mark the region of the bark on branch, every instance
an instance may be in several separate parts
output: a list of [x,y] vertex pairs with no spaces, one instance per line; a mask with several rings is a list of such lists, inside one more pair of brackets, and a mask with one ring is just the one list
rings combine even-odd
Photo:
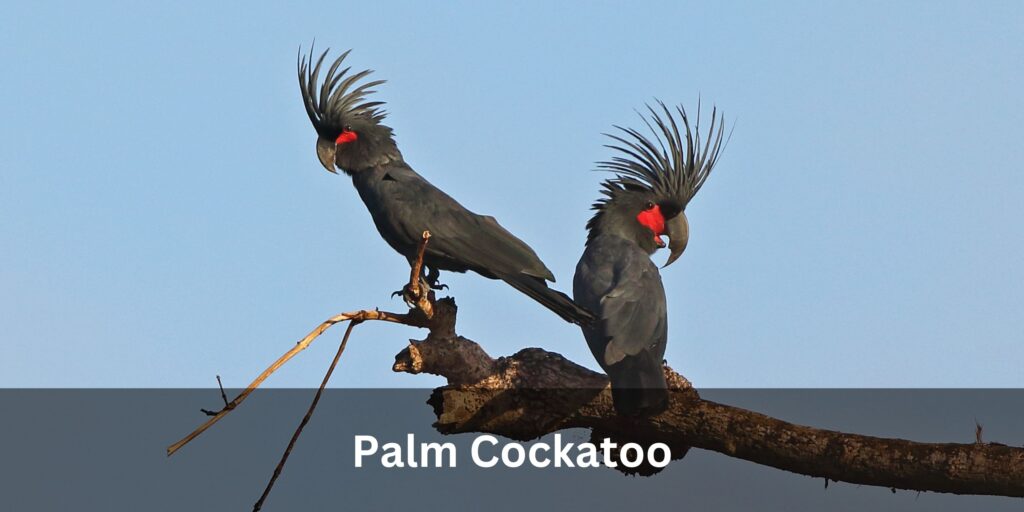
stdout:
[[[1024,497],[1024,449],[991,443],[921,443],[838,432],[793,424],[751,411],[704,400],[684,377],[665,367],[672,393],[670,409],[657,416],[643,419],[622,418],[614,413],[607,377],[577,365],[559,355],[536,348],[522,350],[512,356],[493,359],[474,342],[456,335],[453,329],[446,332],[432,331],[426,340],[412,343],[397,356],[393,371],[436,374],[447,378],[450,384],[435,390],[430,400],[437,417],[435,428],[442,433],[486,432],[521,440],[530,440],[555,431],[571,428],[589,428],[595,438],[610,437],[620,441],[665,442],[679,458],[692,446],[800,474],[851,483],[921,491]],[[437,305],[454,320],[454,302]]]
[[[608,436],[617,442],[666,443],[676,458],[682,458],[692,446],[805,475],[850,483],[922,491],[1024,497],[1024,449],[979,441],[973,444],[923,443],[850,434],[792,424],[759,413],[704,400],[685,378],[665,366],[670,391],[670,408],[656,417],[628,418],[615,414],[607,377],[578,365],[557,354],[534,348],[524,349],[509,357],[491,358],[478,344],[455,334],[457,308],[453,299],[434,300],[433,294],[420,279],[423,252],[430,235],[426,231],[404,295],[411,308],[405,315],[369,309],[340,314],[326,320],[275,361],[233,400],[214,413],[206,422],[166,450],[171,455],[237,407],[262,382],[334,324],[352,322],[306,416],[302,420],[255,509],[259,511],[303,427],[307,423],[355,324],[372,320],[393,322],[430,330],[427,339],[413,342],[395,357],[394,372],[437,374],[448,379],[448,385],[434,390],[430,402],[438,419],[434,426],[442,433],[486,432],[526,441],[563,429],[588,428],[597,442]],[[635,472],[646,474],[657,470],[640,467]]]

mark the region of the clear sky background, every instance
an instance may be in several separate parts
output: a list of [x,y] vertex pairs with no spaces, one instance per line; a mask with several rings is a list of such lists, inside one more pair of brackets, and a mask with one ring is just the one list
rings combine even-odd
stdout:
[[[347,178],[324,173],[314,154],[315,134],[301,106],[294,68],[299,45],[352,49],[351,64],[376,69],[400,147],[415,169],[470,208],[491,215],[534,247],[568,292],[601,176],[592,163],[610,155],[600,134],[615,124],[639,125],[634,110],[655,97],[695,109],[698,97],[721,106],[735,132],[716,171],[688,209],[692,232],[685,257],[664,272],[670,307],[669,362],[701,387],[959,387],[1024,385],[1024,269],[1024,143],[1024,7],[1018,2],[737,3],[531,2],[513,4],[334,2],[301,7],[270,2],[82,3],[17,2],[5,5],[0,47],[0,312],[0,386],[208,387],[220,373],[228,386],[243,386],[312,327],[333,313],[367,307],[401,310],[401,301],[388,298],[407,274],[406,262],[382,242]],[[596,368],[579,331],[508,286],[473,275],[444,277],[460,304],[459,331],[496,356],[537,345]],[[394,354],[423,331],[370,323],[358,328],[332,384],[346,387],[433,386],[437,378],[390,373]],[[343,331],[337,327],[268,381],[271,386],[316,386]]]

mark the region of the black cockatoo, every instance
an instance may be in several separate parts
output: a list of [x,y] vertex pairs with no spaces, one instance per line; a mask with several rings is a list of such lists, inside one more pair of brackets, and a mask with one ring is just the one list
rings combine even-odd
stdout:
[[318,79],[327,50],[313,64],[312,52],[308,59],[301,53],[298,62],[298,80],[306,111],[318,135],[316,150],[321,164],[332,173],[339,169],[352,178],[353,184],[369,212],[379,233],[389,245],[411,262],[415,260],[422,233],[428,229],[433,236],[427,246],[424,259],[429,285],[436,286],[439,270],[463,272],[471,270],[485,277],[502,280],[540,303],[567,321],[579,323],[589,320],[591,314],[578,306],[566,295],[548,287],[546,281],[555,281],[554,276],[529,246],[504,228],[492,217],[473,213],[418,174],[406,163],[394,140],[392,128],[381,124],[386,114],[381,110],[382,102],[366,99],[383,80],[363,81],[372,71],[366,70],[349,74],[350,68],[339,69],[349,52],[345,52],[330,65],[321,85]]
[[[657,108],[648,107],[650,117],[640,116],[653,135],[651,139],[635,129],[617,127],[618,134],[605,134],[615,141],[609,146],[618,156],[598,164],[598,169],[613,172],[615,176],[602,182],[602,197],[592,207],[597,211],[587,224],[588,236],[585,250],[577,266],[574,281],[574,298],[579,305],[593,312],[597,318],[582,328],[593,355],[610,378],[615,408],[619,414],[631,416],[657,414],[668,405],[668,394],[662,366],[667,340],[667,310],[666,297],[658,267],[651,260],[654,251],[667,246],[661,236],[669,237],[667,266],[679,258],[687,245],[689,232],[685,208],[704,183],[716,163],[723,145],[724,123],[713,108],[706,140],[701,141],[699,112],[693,131],[685,109],[676,107],[677,116],[660,101]],[[680,124],[686,133],[680,134]]]

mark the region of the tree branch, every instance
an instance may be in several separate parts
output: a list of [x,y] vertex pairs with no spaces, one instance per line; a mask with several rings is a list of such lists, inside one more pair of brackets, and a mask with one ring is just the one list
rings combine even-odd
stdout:
[[394,372],[429,373],[447,377],[450,384],[435,390],[430,400],[437,417],[435,428],[442,433],[486,432],[526,441],[561,429],[589,428],[595,438],[667,443],[677,458],[692,446],[796,473],[850,483],[922,491],[1024,497],[1024,449],[991,443],[924,443],[851,434],[793,424],[758,413],[702,399],[687,380],[666,366],[665,370],[672,392],[669,410],[652,418],[624,418],[614,413],[607,377],[582,367],[557,354],[534,348],[522,350],[510,357],[492,359],[474,342],[454,335],[440,336],[433,333],[424,341],[414,342],[395,357]]
[[[422,255],[430,234],[425,231],[407,290],[411,308],[406,315],[366,309],[337,315],[323,322],[260,374],[246,389],[189,435],[166,449],[169,456],[235,409],[262,382],[335,323],[377,320],[430,329],[427,339],[412,343],[397,355],[392,371],[416,374],[429,373],[446,377],[449,385],[434,390],[430,400],[438,420],[434,425],[441,433],[487,432],[526,441],[563,429],[587,428],[596,442],[608,436],[619,442],[666,443],[677,460],[693,446],[804,475],[858,484],[922,491],[1024,497],[1024,449],[982,442],[979,425],[976,444],[924,443],[857,435],[792,424],[759,413],[704,400],[685,378],[665,366],[671,395],[669,409],[655,417],[641,418],[620,417],[614,411],[607,377],[576,364],[557,354],[534,348],[524,349],[509,357],[491,358],[478,344],[455,334],[457,308],[452,298],[435,300],[432,292],[421,282]],[[303,426],[307,422],[345,344],[344,340],[315,398],[286,451],[256,509],[270,490]],[[640,467],[635,472],[649,475],[658,469]]]

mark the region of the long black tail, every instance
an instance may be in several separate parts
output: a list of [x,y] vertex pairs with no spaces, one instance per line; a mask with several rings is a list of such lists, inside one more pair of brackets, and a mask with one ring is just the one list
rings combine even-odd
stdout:
[[629,356],[606,369],[610,379],[614,406],[618,414],[626,416],[642,416],[658,414],[668,406],[668,392],[661,359],[656,360],[649,352],[645,351],[635,356]]
[[498,276],[504,281],[521,292],[532,298],[568,322],[580,325],[588,323],[594,318],[590,312],[576,304],[570,297],[563,293],[548,287],[543,279],[523,274],[512,277]]

